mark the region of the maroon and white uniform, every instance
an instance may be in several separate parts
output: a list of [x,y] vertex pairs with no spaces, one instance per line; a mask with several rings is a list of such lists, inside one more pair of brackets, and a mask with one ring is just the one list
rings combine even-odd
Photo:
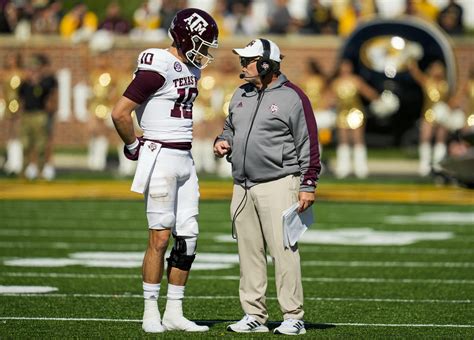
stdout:
[[190,149],[192,140],[192,111],[193,103],[198,94],[197,83],[200,77],[200,69],[190,64],[183,63],[167,50],[152,48],[140,53],[134,79],[123,95],[141,105],[136,110],[138,121],[144,132],[145,143],[141,148],[136,172],[131,190],[145,194],[148,223],[150,229],[172,228],[175,235],[182,236],[195,236],[199,233],[197,221],[199,190],[196,172]]
[[139,107],[136,111],[138,120],[142,129],[144,130],[144,137],[148,139],[157,139],[164,142],[192,142],[192,109],[193,103],[198,94],[197,85],[201,72],[198,68],[182,62],[166,50],[162,49],[148,49],[139,54],[138,60],[138,67],[137,72],[142,70],[156,72],[164,78],[164,84],[144,102]]

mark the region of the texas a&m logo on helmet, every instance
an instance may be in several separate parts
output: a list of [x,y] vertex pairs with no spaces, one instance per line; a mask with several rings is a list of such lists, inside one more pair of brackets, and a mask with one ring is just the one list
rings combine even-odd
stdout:
[[214,59],[208,51],[209,47],[217,48],[218,44],[218,28],[216,22],[209,14],[202,10],[193,8],[188,8],[178,12],[174,18],[169,29],[169,33],[176,46],[186,57],[188,62],[200,69],[204,68]]

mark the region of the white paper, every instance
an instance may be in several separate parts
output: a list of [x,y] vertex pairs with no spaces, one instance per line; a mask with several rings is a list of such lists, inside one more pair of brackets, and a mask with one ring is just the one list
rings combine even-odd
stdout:
[[313,212],[311,207],[308,208],[299,215],[297,211],[300,203],[296,203],[282,213],[283,225],[283,239],[284,247],[287,248],[295,245],[303,234],[307,229],[314,221]]

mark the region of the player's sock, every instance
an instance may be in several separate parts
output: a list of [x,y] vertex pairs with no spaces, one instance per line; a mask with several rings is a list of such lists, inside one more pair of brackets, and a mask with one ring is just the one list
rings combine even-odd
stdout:
[[349,145],[347,144],[341,144],[337,146],[336,155],[336,166],[335,171],[336,177],[340,178],[344,178],[348,176],[351,172],[351,149]]
[[200,326],[193,322],[187,319],[183,316],[182,305],[182,301],[184,297],[185,286],[179,286],[168,284],[167,302],[166,307],[163,318],[163,325],[166,330],[182,330],[192,332],[202,332],[210,329],[206,326]]
[[158,301],[160,287],[160,283],[156,284],[152,284],[143,282],[144,306],[144,310],[142,327],[145,332],[154,333],[160,333],[165,331],[161,323],[161,318],[160,313],[158,307]]
[[419,154],[419,174],[422,176],[428,176],[431,170],[431,151],[432,151],[430,143],[425,142],[420,144],[418,148]]
[[441,142],[439,142],[434,145],[433,152],[433,169],[438,172],[441,170],[440,162],[443,160],[446,155],[447,149],[446,144]]
[[356,144],[353,149],[354,153],[354,171],[355,175],[359,178],[365,178],[368,176],[368,172],[367,151],[366,146],[362,144]]

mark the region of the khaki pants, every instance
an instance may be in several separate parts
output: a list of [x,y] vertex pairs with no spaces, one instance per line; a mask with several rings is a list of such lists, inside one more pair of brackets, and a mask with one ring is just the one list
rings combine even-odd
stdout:
[[[265,323],[268,318],[265,293],[267,288],[267,269],[266,250],[268,249],[275,266],[275,278],[277,297],[284,318],[302,319],[304,314],[303,307],[303,292],[301,280],[300,258],[298,249],[285,249],[283,243],[282,212],[298,201],[299,183],[299,177],[291,175],[281,179],[256,185],[248,190],[245,206],[240,214],[236,218],[235,223],[240,264],[240,283],[239,294],[242,308],[245,313],[253,316],[260,322]],[[231,207],[231,218],[244,196],[245,190],[238,185],[234,185]]]
[[32,152],[36,152],[39,157],[40,153],[44,158],[44,151],[48,135],[47,127],[48,115],[45,111],[36,111],[34,112],[23,113],[21,120],[20,133],[23,146],[25,154],[29,154]]

